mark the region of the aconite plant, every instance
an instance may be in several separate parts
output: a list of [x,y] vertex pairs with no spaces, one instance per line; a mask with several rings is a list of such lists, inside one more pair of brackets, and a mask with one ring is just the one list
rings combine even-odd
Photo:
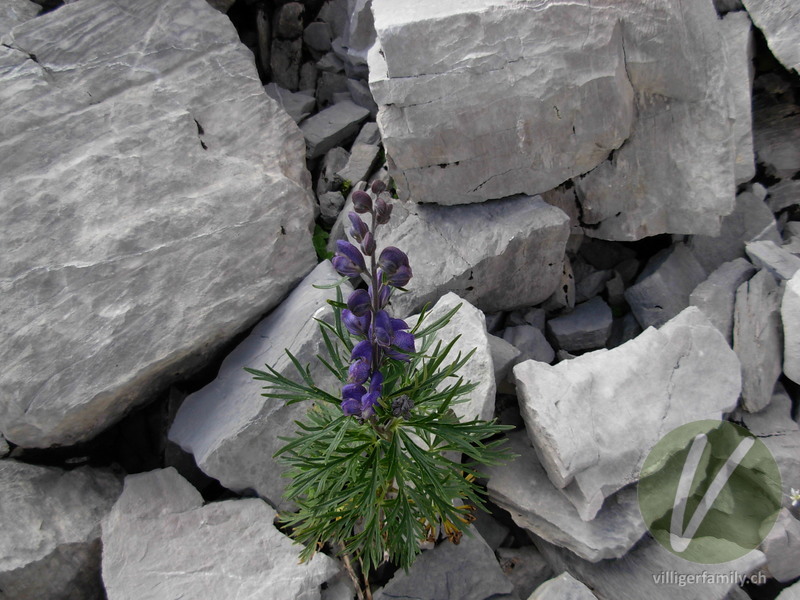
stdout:
[[[327,356],[316,357],[342,384],[338,397],[316,386],[309,369],[286,351],[296,370],[297,380],[289,379],[268,365],[266,371],[247,369],[258,380],[267,382],[263,395],[279,401],[311,403],[305,419],[296,423],[297,431],[276,454],[287,466],[288,486],[285,495],[300,508],[294,513],[283,513],[281,519],[295,540],[303,545],[302,560],[327,547],[342,558],[361,598],[370,597],[368,574],[385,561],[407,570],[420,552],[422,541],[435,541],[441,533],[456,545],[478,509],[484,509],[483,491],[476,483],[478,464],[496,464],[512,457],[500,448],[497,434],[509,428],[493,422],[459,420],[452,406],[467,399],[476,386],[458,375],[474,352],[452,356],[457,337],[446,343],[434,337],[450,320],[461,305],[431,323],[424,309],[413,325],[391,316],[388,304],[394,294],[403,293],[413,274],[406,253],[389,245],[378,252],[377,240],[380,227],[390,220],[392,209],[384,184],[376,181],[369,192],[358,191],[353,194],[354,212],[349,213],[350,235],[360,246],[340,240],[332,264],[343,278],[337,285],[337,301],[329,301],[333,308],[333,322],[318,321]],[[353,291],[345,302],[339,285],[348,278],[363,279],[364,287]]]

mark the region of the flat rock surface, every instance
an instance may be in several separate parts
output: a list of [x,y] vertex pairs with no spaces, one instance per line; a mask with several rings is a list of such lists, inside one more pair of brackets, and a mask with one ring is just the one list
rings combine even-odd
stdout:
[[592,593],[590,589],[570,575],[567,571],[560,575],[544,583],[538,588],[534,592],[527,600],[596,600],[596,596]]
[[754,68],[752,62],[754,52],[753,45],[752,24],[746,12],[740,11],[726,14],[720,24],[727,65],[727,85],[730,91],[734,120],[733,130],[735,154],[734,175],[737,184],[749,181],[755,176],[755,159],[753,145],[752,120],[752,103],[751,92]]
[[547,324],[548,331],[555,340],[559,348],[570,352],[594,349],[604,346],[610,333],[613,319],[611,309],[601,297],[597,296],[590,300],[576,306],[573,311],[565,315],[549,320]]
[[616,494],[590,522],[583,521],[569,499],[551,483],[525,433],[521,431],[509,434],[508,449],[520,456],[509,464],[483,468],[489,480],[488,485],[489,497],[494,503],[508,511],[517,524],[549,542],[568,549],[585,559],[594,562],[604,559],[621,557],[645,534],[646,528],[639,511],[636,490],[630,486]]
[[659,329],[649,328],[633,340],[611,350],[598,350],[552,366],[532,361],[521,363],[514,367],[521,410],[529,436],[552,482],[566,493],[584,519],[591,519],[599,510],[605,497],[638,480],[639,471],[648,452],[663,435],[682,424],[701,419],[718,419],[736,406],[741,386],[740,363],[722,335],[699,310],[693,307],[685,310]]
[[786,376],[796,383],[800,383],[800,274],[796,274],[787,282],[781,305],[781,317],[783,326],[784,344],[784,362],[783,369]]
[[1,460],[0,465],[0,531],[0,597],[10,600],[85,600],[103,597],[100,579],[100,521],[110,510],[121,491],[121,482],[110,473],[83,467],[70,471],[31,465],[11,460]]
[[104,0],[81,0],[15,27],[0,46],[0,225],[5,232],[0,243],[0,333],[4,341],[0,353],[4,370],[0,424],[7,439],[22,446],[41,447],[70,444],[89,439],[177,377],[197,367],[225,340],[247,327],[277,303],[315,262],[310,236],[313,218],[309,176],[303,163],[304,141],[293,121],[261,88],[250,51],[240,43],[230,20],[201,0],[146,0],[125,4]]
[[42,7],[28,0],[5,0],[0,7],[0,38],[14,27],[31,19],[38,15]]
[[733,332],[734,312],[736,292],[739,286],[755,274],[756,269],[750,262],[743,258],[724,263],[711,273],[708,278],[694,289],[690,296],[690,305],[698,307],[722,334],[731,346],[733,342]]
[[767,270],[762,270],[740,286],[736,293],[734,314],[733,347],[739,358],[742,369],[742,403],[744,408],[751,412],[756,412],[764,408],[770,401],[775,384],[781,373],[783,344],[780,310],[781,292],[773,276]]
[[298,546],[274,526],[275,511],[260,499],[227,500],[204,505],[201,495],[172,468],[127,476],[122,495],[102,523],[103,546],[103,577],[109,600],[170,600],[181,597],[214,600],[255,600],[267,597],[277,600],[319,600],[320,585],[338,573],[337,561],[318,553],[308,563],[298,564]]
[[[519,196],[470,206],[446,207],[395,201],[391,221],[379,231],[378,247],[395,246],[407,253],[414,276],[408,286],[409,293],[396,295],[391,302],[397,316],[408,315],[420,309],[427,301],[433,303],[447,291],[452,291],[486,313],[539,304],[552,293],[559,280],[568,233],[568,218],[562,211],[547,204],[538,197]],[[348,213],[349,202],[342,211]]]
[[432,550],[424,552],[409,569],[408,573],[399,570],[383,589],[374,594],[375,600],[442,600],[446,599],[473,600],[521,600],[516,594],[511,583],[503,574],[493,552],[477,532],[473,531],[472,536],[464,535],[457,546],[446,540],[442,542]]
[[369,116],[369,111],[349,101],[345,101],[330,106],[304,121],[301,125],[301,129],[306,140],[307,148],[307,158],[312,159],[322,156],[334,147],[339,145],[356,136],[360,128],[361,123]]
[[[339,396],[337,381],[316,358],[317,353],[326,356],[324,342],[314,317],[331,321],[333,312],[326,302],[336,298],[335,290],[316,289],[313,285],[328,285],[341,279],[327,260],[317,266],[276,310],[256,326],[249,336],[225,359],[215,380],[204,388],[188,396],[180,407],[169,433],[169,438],[194,455],[196,463],[205,473],[219,480],[223,486],[239,492],[251,489],[281,509],[291,507],[281,496],[289,480],[282,477],[283,468],[272,455],[286,443],[277,438],[293,433],[295,420],[302,419],[309,407],[307,402],[288,405],[282,400],[262,397],[264,382],[254,380],[244,367],[265,370],[266,363],[291,379],[299,380],[299,376],[285,352],[287,348],[303,365],[310,364],[312,376],[319,387]],[[351,288],[346,282],[342,287],[345,298]]]
[[783,280],[790,280],[800,269],[800,257],[796,256],[779,246],[774,242],[766,240],[748,243],[746,246],[746,252],[751,261],[758,267],[769,271],[776,279]]

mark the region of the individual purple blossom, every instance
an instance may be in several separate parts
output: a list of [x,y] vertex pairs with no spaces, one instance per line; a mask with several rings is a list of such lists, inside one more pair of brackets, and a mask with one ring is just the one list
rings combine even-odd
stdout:
[[357,213],[366,213],[372,211],[372,199],[369,194],[360,190],[356,190],[353,194],[352,198],[354,209]]
[[347,302],[348,308],[355,316],[360,317],[364,316],[370,309],[372,300],[370,294],[367,290],[357,289],[352,292],[348,298]]
[[361,249],[365,255],[369,256],[373,255],[376,249],[376,244],[373,236],[371,232],[368,232],[363,238],[361,245]]
[[361,384],[346,384],[342,389],[342,394],[343,400],[341,404],[341,407],[345,415],[350,416],[361,416],[362,397],[366,394],[366,389]]
[[369,390],[361,399],[361,416],[364,418],[368,418],[374,414],[374,408],[378,401],[382,393],[382,384],[384,379],[383,374],[379,371],[375,371],[371,377]]
[[376,196],[382,193],[386,189],[386,185],[383,181],[379,180],[374,180],[371,186],[371,190]]
[[341,314],[344,325],[352,335],[364,337],[368,335],[370,323],[372,317],[370,312],[366,312],[363,316],[357,316],[348,309],[344,309]]
[[391,319],[385,310],[380,310],[375,316],[372,326],[373,335],[376,342],[383,347],[389,347],[393,341],[394,335],[394,331],[392,327]]
[[378,259],[378,263],[385,275],[390,276],[397,272],[398,269],[404,266],[408,267],[409,263],[407,255],[396,247],[392,246],[388,246],[382,250]]
[[410,360],[409,353],[415,352],[415,339],[412,333],[401,331],[396,331],[394,337],[392,347],[388,348],[384,350],[386,356],[397,360],[406,361]]
[[369,234],[369,228],[357,214],[353,212],[349,212],[348,217],[351,223],[351,227],[349,231],[350,234],[356,241],[361,242],[365,235]]
[[363,384],[370,377],[370,363],[363,360],[357,360],[352,362],[348,370],[348,383]]
[[366,265],[363,256],[359,250],[349,242],[342,240],[337,240],[337,253],[332,260],[333,267],[343,276],[356,277],[366,270]]
[[391,204],[387,204],[381,197],[375,202],[375,217],[378,224],[383,224],[387,223],[390,219],[393,206]]
[[[382,272],[379,268],[378,271],[379,291],[378,298],[378,308],[383,309],[387,304],[391,294],[392,288],[388,286],[381,283],[382,276]],[[368,294],[370,298],[373,298],[373,293],[372,284],[368,288]]]

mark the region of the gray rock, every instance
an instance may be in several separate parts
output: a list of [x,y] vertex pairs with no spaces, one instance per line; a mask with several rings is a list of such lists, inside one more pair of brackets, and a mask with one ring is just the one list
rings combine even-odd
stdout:
[[299,83],[300,67],[302,63],[302,39],[298,38],[293,40],[289,40],[274,38],[271,43],[270,50],[270,69],[273,81],[282,87],[294,92],[299,89]]
[[511,326],[520,325],[530,325],[542,331],[545,329],[546,317],[546,311],[541,308],[531,308],[527,309],[519,309],[508,314],[507,325]]
[[316,21],[308,25],[305,29],[303,35],[304,43],[313,50],[324,53],[330,51],[331,47],[332,34],[329,24],[320,21]]
[[370,112],[370,119],[377,119],[378,107],[367,84],[360,80],[349,78],[346,83],[348,91],[352,97],[354,102],[360,106],[367,108]]
[[520,457],[509,464],[501,466],[490,466],[483,469],[489,479],[488,486],[489,497],[494,503],[508,511],[519,526],[552,543],[568,549],[587,560],[594,562],[605,559],[623,556],[647,531],[639,511],[635,487],[628,487],[611,498],[593,520],[585,522],[567,497],[551,483],[524,431],[509,434],[508,448]]
[[732,421],[739,421],[756,436],[767,437],[797,432],[800,428],[791,418],[792,406],[792,400],[782,384],[778,381],[772,394],[772,398],[767,407],[758,412],[751,413],[738,408],[732,416]]
[[788,69],[792,69],[796,72],[800,72],[800,17],[800,9],[796,3],[791,0],[742,0],[744,5],[754,24],[762,31],[773,54]]
[[278,38],[292,40],[296,39],[304,35],[303,21],[305,12],[305,8],[303,4],[299,2],[289,2],[279,7],[276,12],[275,23],[275,33]]
[[560,575],[550,580],[538,587],[528,600],[596,600],[597,597],[592,593],[590,589],[570,575],[568,572],[564,572]]
[[800,180],[793,180],[789,179],[780,182],[774,186],[768,188],[767,204],[773,213],[777,213],[788,208],[800,205]]
[[642,328],[632,313],[626,313],[623,317],[615,319],[612,325],[611,331],[606,345],[609,349],[617,347],[637,337],[642,332]]
[[720,24],[724,50],[727,65],[726,76],[727,86],[730,91],[730,98],[732,106],[732,115],[735,120],[733,126],[733,136],[735,152],[734,175],[737,184],[749,181],[755,176],[755,159],[753,145],[751,92],[753,79],[753,39],[750,20],[745,12],[731,12],[724,17]]
[[735,298],[737,289],[755,274],[756,270],[750,262],[743,258],[739,258],[723,264],[709,275],[708,279],[698,285],[690,295],[690,305],[698,307],[709,319],[716,328],[722,333],[729,345],[733,345],[733,330]]
[[600,270],[605,270],[612,269],[624,261],[636,258],[636,252],[620,243],[597,239],[590,238],[586,238],[583,242],[580,248],[580,255],[587,263]]
[[549,334],[556,342],[559,348],[572,352],[599,348],[604,346],[610,333],[613,319],[611,309],[601,298],[596,296],[593,299],[576,306],[574,310],[567,314],[547,321],[547,330]]
[[528,599],[532,592],[553,575],[553,571],[533,545],[516,548],[500,548],[496,552],[501,568],[506,576],[511,581],[518,596],[523,599]]
[[540,361],[546,363],[552,363],[555,357],[555,352],[545,337],[542,331],[530,325],[521,325],[515,326],[507,327],[503,333],[503,339],[519,350],[520,354],[520,360],[531,360]]
[[[453,347],[446,363],[452,362],[460,353],[462,357],[475,348],[474,354],[459,373],[460,377],[478,384],[475,390],[470,393],[468,401],[453,406],[453,410],[461,420],[472,420],[476,418],[489,421],[494,415],[495,389],[494,366],[483,313],[465,300],[451,292],[444,295],[431,309],[425,319],[425,323],[433,323],[460,304],[461,308],[455,314],[447,325],[434,334],[431,341],[431,351],[440,340],[443,346],[451,342],[457,336],[461,336]],[[415,323],[417,319],[413,317],[408,324]]]
[[321,71],[317,81],[316,96],[318,104],[320,108],[333,104],[340,103],[347,99],[352,102],[347,85],[348,77],[343,73],[333,73],[326,71]]
[[314,111],[316,104],[316,99],[312,96],[302,92],[291,92],[282,88],[274,82],[263,87],[268,96],[276,100],[295,122],[299,124]]
[[[277,309],[255,327],[251,334],[225,359],[216,379],[204,388],[188,396],[180,408],[169,432],[169,438],[194,456],[199,468],[233,491],[254,490],[280,509],[287,508],[292,504],[281,498],[288,481],[281,476],[283,469],[272,455],[286,443],[277,437],[292,434],[294,421],[302,418],[309,407],[304,402],[286,406],[284,401],[262,397],[262,384],[242,369],[248,367],[263,370],[266,363],[288,377],[294,378],[298,376],[285,352],[286,347],[303,365],[311,363],[311,375],[321,388],[338,394],[337,383],[332,376],[315,358],[317,354],[325,355],[324,345],[314,318],[332,318],[332,311],[326,301],[336,297],[335,291],[313,288],[314,284],[329,284],[341,279],[326,260],[319,264]],[[343,293],[348,294],[349,285],[344,283]]]
[[0,385],[0,421],[6,439],[23,446],[69,445],[91,438],[171,382],[196,370],[224,343],[273,307],[316,262],[310,234],[314,218],[309,175],[303,163],[303,138],[289,116],[262,91],[250,51],[242,45],[229,19],[206,3],[193,0],[145,0],[125,5],[107,0],[78,1],[16,27],[4,40],[0,106],[0,185],[5,221],[0,272],[3,381]]
[[742,370],[742,404],[746,411],[756,412],[765,407],[770,401],[774,387],[781,372],[783,343],[781,327],[780,306],[782,293],[771,274],[762,269],[748,281],[741,284],[736,293],[734,314],[733,347],[739,358]]
[[575,300],[576,304],[581,304],[593,298],[602,292],[606,284],[614,275],[613,270],[597,270],[585,263],[576,261],[573,265],[573,269],[576,283],[575,288]]
[[490,350],[494,367],[494,374],[495,380],[498,385],[506,379],[511,371],[512,366],[517,363],[519,358],[522,353],[517,347],[502,338],[489,334],[488,337]]
[[305,62],[300,66],[299,81],[298,86],[300,90],[309,93],[314,94],[317,88],[318,70],[314,62]]
[[781,306],[781,317],[783,326],[784,346],[784,360],[783,369],[786,376],[796,383],[800,383],[800,275],[796,274],[786,284]]
[[2,37],[16,26],[32,19],[38,15],[41,10],[40,6],[28,0],[6,0],[0,7],[0,37]]
[[[638,472],[649,450],[664,434],[685,423],[702,419],[718,419],[736,406],[741,386],[740,363],[722,336],[698,308],[690,307],[659,329],[649,328],[633,340],[611,350],[598,350],[552,366],[530,360],[514,366],[521,411],[530,437],[552,482],[565,492],[585,520],[597,514],[605,497],[638,479]],[[588,432],[579,438],[574,431]]]
[[374,594],[375,600],[435,600],[455,598],[462,600],[519,600],[510,581],[504,576],[491,549],[476,532],[471,536],[465,535],[457,546],[446,540],[418,557],[407,573],[399,570],[383,589]]
[[575,280],[573,271],[569,257],[565,254],[562,260],[560,276],[559,280],[555,287],[552,294],[543,305],[544,310],[551,312],[556,312],[564,310],[571,310],[575,304]]
[[354,142],[354,145],[361,144],[379,146],[381,142],[380,130],[375,122],[365,122]]
[[[0,458],[4,458],[10,451],[10,447],[9,447],[7,442],[4,437],[0,434]],[[509,368],[510,370],[510,365]]]
[[605,287],[606,295],[608,299],[608,304],[614,309],[623,309],[626,305],[624,294],[626,287],[621,274],[615,270],[612,277],[606,282]]
[[706,279],[706,272],[690,250],[683,244],[676,244],[653,255],[634,284],[626,290],[625,297],[633,313],[643,328],[653,326],[658,327],[674,317],[689,305],[690,294],[697,286]]
[[558,281],[568,230],[567,216],[561,211],[546,204],[538,197],[519,196],[475,205],[454,207],[414,204],[395,201],[391,221],[381,232],[380,246],[397,246],[408,254],[414,275],[409,286],[409,293],[397,296],[391,300],[397,315],[410,314],[428,302],[433,302],[447,291],[452,291],[484,311],[508,310],[540,303],[552,293]]
[[121,482],[110,473],[83,467],[67,472],[54,468],[35,466],[11,460],[1,460],[0,465],[0,492],[4,501],[0,504],[0,523],[3,533],[0,537],[0,597],[12,600],[68,600],[98,599],[102,597],[102,585],[99,578],[101,549],[100,540],[100,523],[121,492]]
[[320,585],[337,574],[339,570],[336,561],[319,552],[305,564],[299,564],[297,545],[272,525],[277,513],[260,499],[227,500],[204,505],[201,495],[172,468],[127,476],[122,494],[102,525],[103,552],[102,565],[103,579],[109,600],[164,600],[181,597],[221,600],[262,597],[266,589],[274,600],[312,600],[320,598]]
[[772,241],[758,241],[746,244],[746,252],[751,261],[759,268],[767,270],[778,280],[790,280],[800,268],[800,258],[786,251]]
[[714,237],[708,236],[693,236],[688,244],[697,261],[709,274],[724,263],[745,256],[745,244],[752,241],[767,240],[782,243],[772,212],[762,199],[750,190],[737,194],[735,211],[722,219],[720,235]]
[[[755,550],[736,560],[720,564],[703,564],[690,562],[667,551],[648,535],[644,541],[625,556],[617,560],[594,563],[583,560],[567,551],[542,541],[537,541],[537,546],[556,571],[567,571],[590,588],[598,598],[620,600],[726,600],[729,593],[739,586],[730,575],[732,571],[746,576],[765,564],[765,556],[759,551]],[[704,572],[710,581],[692,585],[680,584],[674,574],[702,577]],[[659,581],[659,577],[665,577],[666,581]]]
[[787,583],[800,577],[800,522],[784,507],[780,512],[774,526],[766,536],[760,547],[767,559],[767,567],[771,575],[777,580],[783,583]]
[[337,146],[328,151],[324,156],[316,186],[316,192],[318,196],[322,196],[326,192],[340,189],[342,182],[337,173],[344,168],[349,159],[350,153],[343,148]]
[[444,204],[462,204],[521,193],[532,194],[548,191],[571,177],[592,169],[629,136],[633,119],[633,91],[626,74],[619,11],[596,11],[568,2],[550,2],[532,11],[526,5],[503,0],[492,4],[490,11],[481,3],[446,2],[422,6],[410,0],[373,0],[372,5],[377,41],[369,53],[370,87],[379,108],[378,120],[401,198]]
[[490,515],[480,510],[475,513],[475,519],[473,526],[491,549],[496,552],[509,534],[510,529]]
[[366,181],[375,168],[381,151],[381,146],[362,143],[354,143],[351,149],[348,161],[344,168],[338,172],[338,176],[344,181],[356,182],[361,181]]
[[329,52],[317,61],[316,66],[320,72],[337,73],[341,74],[344,73],[344,62],[333,52]]
[[307,158],[312,159],[322,156],[334,147],[342,144],[357,134],[360,124],[369,116],[369,111],[350,102],[344,102],[330,106],[304,121],[301,125],[301,130],[306,139],[307,149]]
[[319,204],[321,219],[324,224],[330,226],[335,222],[345,203],[345,199],[339,191],[328,191],[319,196],[318,200]]
[[754,144],[758,162],[764,164],[766,173],[781,179],[791,179],[796,172],[800,171],[800,115],[795,104],[789,103],[780,103],[765,94],[754,96],[753,107],[753,128]]
[[800,582],[798,582],[784,589],[776,598],[776,600],[800,600]]
[[588,235],[604,239],[633,240],[665,232],[716,235],[721,217],[733,209],[736,147],[734,120],[744,82],[731,86],[731,77],[747,78],[746,63],[739,57],[733,62],[724,42],[725,30],[710,2],[615,3],[622,22],[626,69],[635,93],[637,119],[627,140],[608,160],[575,181]]

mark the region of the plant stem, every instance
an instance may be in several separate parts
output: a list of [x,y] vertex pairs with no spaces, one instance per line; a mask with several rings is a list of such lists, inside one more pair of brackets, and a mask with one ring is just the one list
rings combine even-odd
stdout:
[[368,578],[368,574],[363,566],[363,562],[359,558],[359,563],[364,581],[364,589],[366,600],[373,600],[369,583]]
[[350,560],[349,555],[345,553],[343,545],[340,545],[342,552],[342,559],[346,570],[355,588],[358,600],[372,600],[371,594],[367,585],[367,593],[368,597],[366,598],[362,590],[360,581],[353,569]]

